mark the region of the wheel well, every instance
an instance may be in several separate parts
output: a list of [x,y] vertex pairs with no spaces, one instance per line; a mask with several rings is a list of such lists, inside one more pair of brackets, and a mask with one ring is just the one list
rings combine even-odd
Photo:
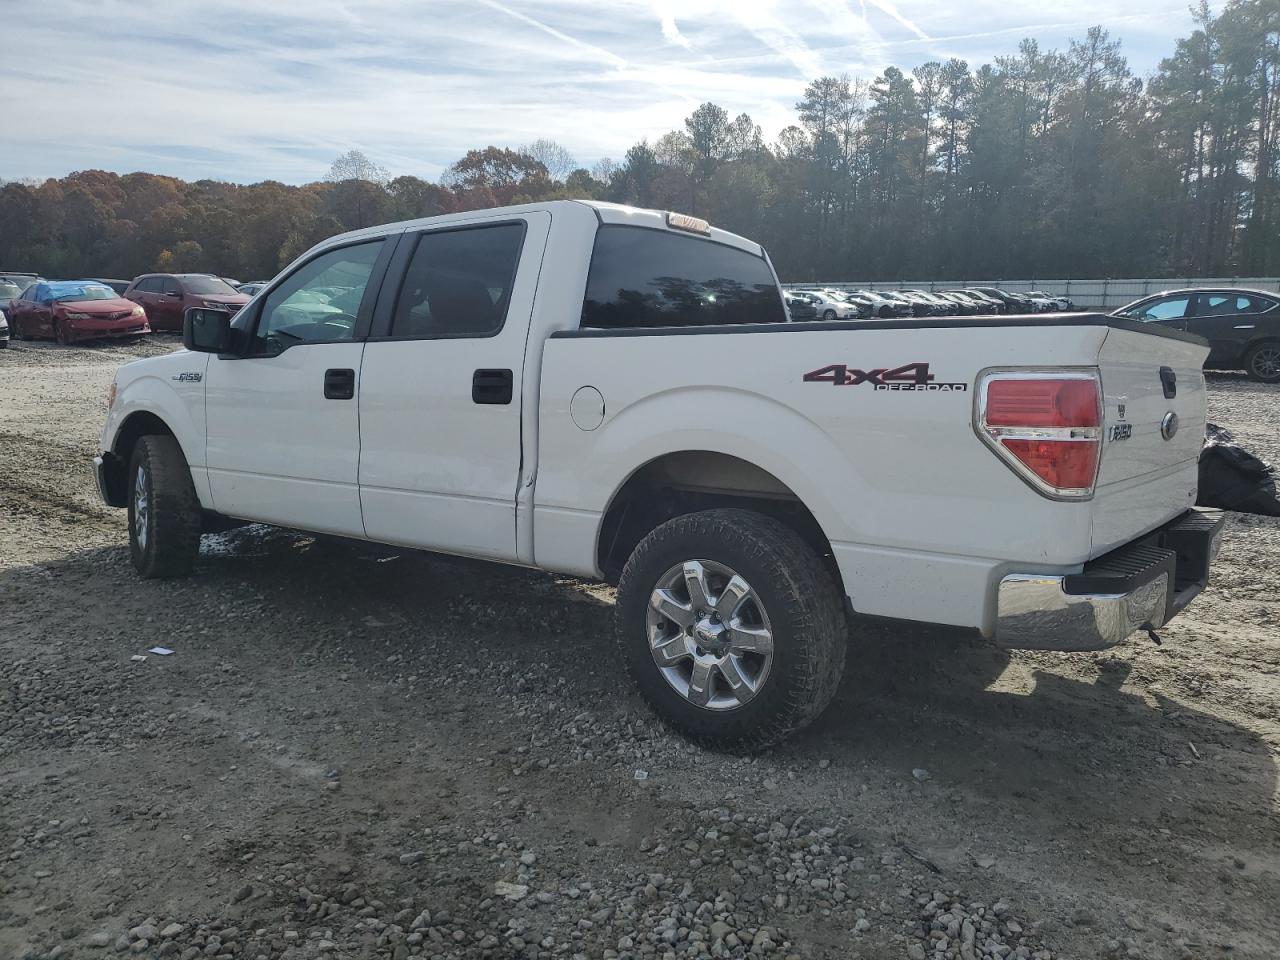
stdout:
[[165,435],[174,436],[173,432],[159,416],[146,411],[139,411],[129,416],[121,427],[117,434],[112,452],[127,466],[133,450],[139,438],[146,435]]
[[827,537],[811,512],[788,486],[766,470],[737,457],[712,451],[685,451],[664,455],[640,467],[618,490],[604,515],[597,544],[597,565],[608,581],[616,583],[627,560],[641,540],[656,527],[677,516],[717,507],[734,506],[763,513],[793,528],[823,559],[839,587],[843,583]]
[[117,433],[112,450],[103,456],[103,471],[104,495],[111,506],[123,507],[126,503],[126,474],[134,447],[140,438],[147,435],[174,435],[172,431],[160,417],[145,411],[140,411],[129,416]]

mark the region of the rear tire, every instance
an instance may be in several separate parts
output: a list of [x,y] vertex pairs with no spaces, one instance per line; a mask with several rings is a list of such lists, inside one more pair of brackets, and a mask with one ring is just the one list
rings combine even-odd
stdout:
[[128,512],[131,560],[142,578],[164,578],[185,576],[191,572],[198,552],[202,522],[200,505],[194,489],[188,465],[176,438],[165,435],[150,435],[140,438],[134,449],[127,478]]
[[1255,381],[1265,383],[1275,383],[1280,382],[1280,342],[1270,341],[1253,346],[1246,354],[1244,361],[1244,369],[1248,376]]
[[831,702],[843,674],[849,630],[840,593],[819,556],[794,530],[764,515],[731,507],[684,515],[660,525],[640,542],[624,568],[616,596],[617,637],[623,659],[644,700],[672,728],[700,744],[747,753],[774,745],[815,720]]
[[828,309],[823,312],[822,317],[823,320],[828,322],[832,321],[836,319],[836,311]]

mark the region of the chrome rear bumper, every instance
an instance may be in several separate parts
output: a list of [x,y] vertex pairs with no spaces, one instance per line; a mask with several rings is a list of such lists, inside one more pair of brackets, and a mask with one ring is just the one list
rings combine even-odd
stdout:
[[1193,509],[1143,538],[1087,563],[1080,573],[1064,575],[1012,574],[1003,577],[998,588],[996,644],[1009,648],[1081,651],[1105,649],[1118,643],[1139,629],[1163,626],[1206,587],[1210,566],[1220,547],[1224,518],[1220,511]]

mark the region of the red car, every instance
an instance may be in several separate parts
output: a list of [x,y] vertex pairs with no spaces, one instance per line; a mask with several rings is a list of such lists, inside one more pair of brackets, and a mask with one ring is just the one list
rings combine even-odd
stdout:
[[32,285],[9,302],[10,324],[13,338],[19,340],[41,337],[54,338],[64,344],[79,340],[109,337],[138,336],[151,331],[144,311],[135,304],[118,296],[111,288],[97,281],[42,281]]
[[145,311],[152,328],[158,331],[182,331],[185,312],[190,307],[224,309],[233,314],[250,299],[216,276],[202,274],[151,274],[136,277],[125,291],[124,297],[140,305]]

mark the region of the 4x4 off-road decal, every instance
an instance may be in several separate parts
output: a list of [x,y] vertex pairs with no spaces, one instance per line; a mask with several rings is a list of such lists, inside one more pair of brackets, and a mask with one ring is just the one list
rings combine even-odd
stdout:
[[828,383],[837,386],[853,386],[870,383],[875,391],[967,392],[968,384],[963,382],[936,382],[927,362],[914,362],[895,368],[879,368],[866,371],[841,364],[829,365],[806,373],[803,377],[804,382]]

